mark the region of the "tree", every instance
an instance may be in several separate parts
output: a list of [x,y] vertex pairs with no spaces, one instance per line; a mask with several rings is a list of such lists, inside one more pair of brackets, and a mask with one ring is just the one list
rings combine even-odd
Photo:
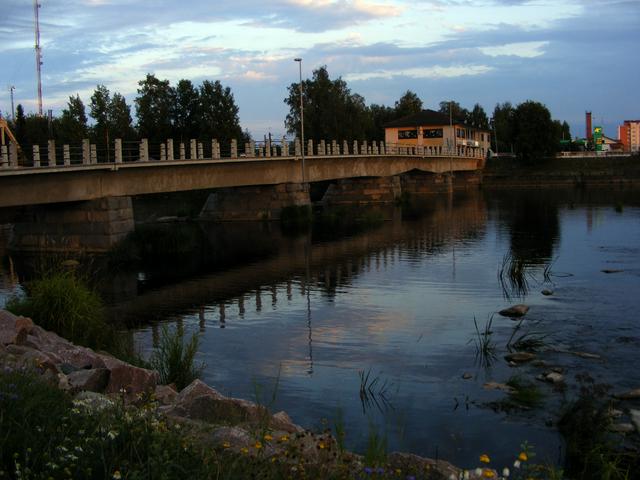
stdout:
[[482,106],[476,103],[471,111],[467,115],[466,119],[466,123],[472,126],[480,129],[489,130],[489,121],[487,116]]
[[369,108],[369,114],[371,118],[370,128],[367,134],[367,138],[374,140],[385,140],[385,132],[384,125],[389,122],[397,118],[395,109],[394,108],[376,104],[372,104]]
[[198,91],[193,85],[191,81],[183,79],[179,81],[175,90],[175,96],[174,125],[177,135],[181,141],[186,141],[191,138],[199,138],[199,106],[200,100]]
[[114,93],[108,106],[108,114],[109,126],[112,138],[130,139],[134,137],[135,133],[132,127],[132,120],[130,110],[130,106],[126,104],[126,99],[119,92]]
[[26,120],[23,107],[21,104],[18,104],[16,108],[15,127],[15,133],[16,139],[19,143],[23,143],[25,139],[25,130]]
[[555,154],[558,150],[559,144],[558,132],[554,125],[549,111],[546,106],[538,102],[532,101],[527,101],[519,105],[515,110],[513,118],[514,134],[514,139],[517,153],[519,157],[526,161],[530,161]]
[[138,129],[139,135],[143,138],[147,138],[150,142],[157,143],[164,141],[172,135],[172,119],[174,104],[175,93],[168,80],[159,80],[152,74],[147,74],[144,80],[139,81],[138,95],[135,100],[138,122]]
[[421,112],[423,107],[423,102],[413,91],[407,90],[395,104],[395,118],[399,118]]
[[[340,77],[334,80],[330,79],[326,65],[313,71],[312,79],[303,81],[304,124],[305,134],[307,138],[319,140],[337,140],[341,139],[350,140],[364,140],[371,127],[371,118],[363,97],[357,94],[352,94],[345,81]],[[294,83],[288,87],[289,95],[284,101],[290,108],[285,121],[288,132],[295,134],[300,132],[300,84]]]
[[75,97],[70,95],[67,108],[63,110],[62,115],[58,123],[57,136],[58,141],[68,144],[75,143],[80,143],[83,139],[87,138],[87,117],[85,111],[85,106],[77,93]]
[[234,139],[241,141],[243,140],[243,134],[239,122],[239,109],[236,104],[232,93],[229,87],[224,88],[219,81],[212,82],[206,79],[199,88],[199,105],[197,121],[200,123],[200,134],[199,138],[202,140],[210,140],[215,138],[222,144],[227,145]]
[[90,110],[90,115],[96,121],[93,130],[94,136],[98,141],[108,143],[109,141],[109,131],[110,127],[109,114],[109,107],[111,99],[109,90],[103,85],[97,85],[96,89],[91,97]]
[[[492,141],[492,147],[493,151],[498,153],[502,152],[513,151],[514,141],[514,115],[515,111],[510,102],[505,102],[502,104],[496,104],[493,114],[493,123],[494,137]],[[497,136],[497,146],[495,142]]]
[[466,109],[461,107],[459,103],[452,100],[447,101],[441,101],[439,104],[439,112],[445,114],[450,115],[453,121],[465,122],[470,114]]

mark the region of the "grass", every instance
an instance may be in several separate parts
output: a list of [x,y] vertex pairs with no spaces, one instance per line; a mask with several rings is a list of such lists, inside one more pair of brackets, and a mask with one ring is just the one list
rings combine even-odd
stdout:
[[195,365],[195,356],[197,352],[199,343],[198,336],[194,333],[187,343],[184,338],[184,332],[181,326],[176,327],[175,331],[171,332],[167,326],[163,324],[158,347],[153,353],[149,362],[152,368],[159,372],[160,384],[174,384],[179,392],[194,380],[200,377],[205,365]]
[[362,370],[358,371],[360,382],[359,395],[364,413],[365,411],[373,406],[375,406],[382,412],[392,407],[388,397],[388,388],[389,386],[386,380],[382,382],[379,376],[371,377],[371,369],[366,371]]
[[27,283],[28,297],[14,297],[7,302],[6,308],[14,314],[29,317],[42,328],[53,331],[67,339],[75,343],[93,348],[108,348],[113,340],[111,329],[106,323],[104,317],[104,305],[98,294],[90,289],[85,282],[72,271],[68,270],[61,270],[46,273],[40,278]]
[[485,324],[484,329],[481,331],[478,326],[477,320],[474,315],[474,323],[476,335],[471,341],[475,342],[476,352],[476,361],[479,360],[482,366],[487,367],[491,366],[496,357],[496,345],[492,338],[492,326],[493,316],[492,314]]
[[501,266],[498,270],[498,277],[505,299],[509,300],[514,297],[524,297],[530,289],[528,275],[525,261],[521,258],[515,257],[509,252],[504,255]]

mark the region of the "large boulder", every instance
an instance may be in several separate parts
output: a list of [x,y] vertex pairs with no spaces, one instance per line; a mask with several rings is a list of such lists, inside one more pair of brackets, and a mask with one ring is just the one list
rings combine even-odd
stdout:
[[105,368],[95,368],[93,369],[85,369],[75,371],[67,375],[67,379],[71,388],[75,391],[88,391],[100,393],[104,391],[109,383],[110,371]]
[[0,345],[7,345],[12,344],[21,345],[26,340],[34,325],[31,319],[25,317],[17,316],[5,310],[0,310]]
[[524,316],[528,311],[530,307],[526,305],[522,304],[518,304],[499,311],[498,313],[502,316],[513,318],[518,318]]
[[106,394],[123,394],[128,401],[134,401],[139,394],[153,393],[158,381],[158,373],[153,371],[133,366],[106,354],[98,354],[105,366],[110,372],[109,380],[105,390]]

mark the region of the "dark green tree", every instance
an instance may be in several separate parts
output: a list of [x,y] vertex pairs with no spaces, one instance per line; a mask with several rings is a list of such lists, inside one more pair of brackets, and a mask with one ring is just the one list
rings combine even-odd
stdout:
[[407,90],[400,98],[399,100],[395,102],[395,118],[399,118],[421,112],[423,107],[423,103],[421,99],[417,95],[417,94],[409,90]]
[[96,121],[92,129],[94,139],[101,143],[109,143],[109,138],[110,123],[109,114],[109,107],[111,100],[111,96],[109,91],[106,86],[98,84],[90,100],[90,115]]
[[[312,79],[303,81],[304,125],[306,138],[318,140],[365,139],[368,131],[371,127],[371,118],[363,97],[356,94],[352,94],[346,83],[342,78],[330,79],[326,66],[314,70]],[[288,133],[299,134],[300,128],[300,92],[298,83],[293,83],[288,88],[289,96],[283,101],[290,107],[285,122]]]
[[175,97],[176,103],[174,113],[174,125],[177,137],[181,141],[187,141],[192,138],[199,138],[200,134],[199,129],[200,125],[199,116],[199,106],[200,102],[199,93],[190,80],[183,79],[178,82],[175,91]]
[[372,104],[369,108],[369,112],[371,119],[371,127],[367,133],[367,138],[373,140],[385,140],[385,132],[384,125],[389,122],[397,118],[395,109],[384,105]]
[[522,160],[530,162],[548,156],[553,155],[558,151],[559,147],[558,129],[555,127],[549,111],[546,106],[541,103],[533,101],[527,101],[519,105],[515,110],[513,118],[514,136],[514,141],[517,154]]
[[25,117],[24,130],[24,137],[21,146],[23,150],[30,159],[32,150],[31,145],[38,145],[42,146],[46,145],[49,138],[49,126],[47,117],[33,114],[30,114]]
[[79,95],[69,97],[67,108],[63,110],[60,120],[57,124],[56,137],[59,143],[72,144],[79,144],[84,139],[88,137],[87,118],[85,111],[85,107]]
[[152,74],[148,74],[144,80],[139,81],[138,95],[135,100],[138,122],[138,132],[140,137],[149,139],[150,142],[157,143],[163,142],[172,136],[172,119],[175,100],[175,93],[168,80],[159,80]]
[[23,106],[19,103],[16,108],[16,113],[14,127],[15,132],[14,133],[18,142],[22,144],[24,142],[25,138],[26,123],[26,119]]
[[484,111],[483,107],[476,103],[471,111],[467,115],[466,119],[466,123],[480,129],[489,130],[489,121],[485,111]]
[[[514,147],[514,119],[515,111],[510,102],[505,102],[502,104],[496,104],[493,114],[492,137],[492,151],[499,153],[512,152]],[[497,136],[497,146],[495,140]]]
[[243,133],[239,123],[239,109],[235,103],[234,97],[229,87],[224,88],[219,81],[212,82],[206,79],[199,88],[199,106],[197,120],[200,124],[200,133],[199,138],[204,141],[210,140],[214,138],[218,140],[224,148],[227,148],[232,139],[236,139],[240,143],[244,141]]
[[135,138],[135,132],[132,126],[132,119],[130,111],[130,106],[126,104],[126,99],[120,93],[115,92],[110,100],[107,111],[108,115],[109,126],[112,138],[120,138],[125,140]]
[[450,115],[453,121],[466,122],[469,116],[469,112],[466,108],[461,107],[459,103],[452,100],[447,101],[441,101],[439,104],[439,112],[445,114]]

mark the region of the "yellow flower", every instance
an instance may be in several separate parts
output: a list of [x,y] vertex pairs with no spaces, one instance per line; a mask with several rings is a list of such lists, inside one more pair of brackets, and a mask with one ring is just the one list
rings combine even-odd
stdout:
[[231,447],[231,444],[229,442],[225,442],[221,445],[224,446],[222,447],[226,449]]
[[117,470],[113,473],[112,478],[115,480],[120,480],[122,477],[121,472],[118,470]]
[[483,477],[486,478],[494,478],[495,476],[495,472],[492,470],[488,469],[484,469],[483,472]]
[[264,440],[269,441],[270,441],[274,438],[269,434],[265,434],[267,435],[264,435]]
[[262,443],[260,441],[256,441],[255,445],[253,446],[257,449],[261,449],[262,447]]
[[279,441],[283,442],[287,442],[289,439],[290,438],[286,435],[284,435],[279,438]]
[[326,447],[325,443],[321,442],[320,443],[319,441],[318,446],[321,449],[325,449]]
[[396,469],[395,471],[396,475],[401,475],[402,471],[401,469]]
[[244,447],[242,449],[241,447],[241,452],[244,454],[248,454],[249,451],[248,448]]
[[522,461],[527,461],[528,459],[527,453],[525,452],[521,452],[518,457],[519,460]]
[[490,463],[490,459],[488,455],[486,454],[482,454],[479,458],[480,462],[486,463]]

